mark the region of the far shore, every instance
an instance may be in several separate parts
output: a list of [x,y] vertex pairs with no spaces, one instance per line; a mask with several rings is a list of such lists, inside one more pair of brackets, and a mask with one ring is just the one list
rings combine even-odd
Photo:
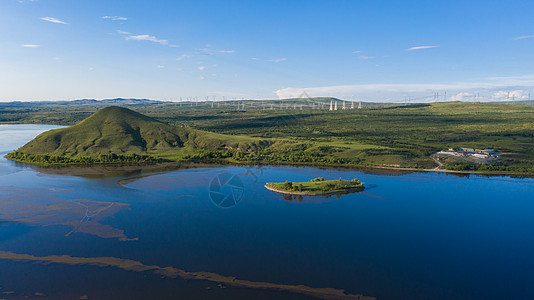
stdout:
[[400,167],[392,166],[370,166],[348,165],[331,165],[307,163],[286,163],[282,162],[276,163],[246,162],[231,162],[225,161],[203,162],[190,161],[174,162],[164,162],[152,164],[106,164],[84,165],[77,164],[69,165],[42,165],[34,163],[23,162],[6,158],[14,162],[27,165],[36,169],[43,173],[60,175],[89,176],[93,175],[97,176],[111,171],[124,172],[138,172],[142,173],[194,168],[226,167],[229,166],[283,166],[308,167],[330,169],[340,169],[353,170],[372,173],[382,170],[382,171],[411,172],[430,172],[463,175],[467,175],[471,174],[489,176],[517,176],[534,178],[534,174],[530,173],[495,171],[463,171],[442,169],[438,167],[430,169]]
[[427,172],[445,173],[460,174],[468,174],[485,175],[504,176],[508,175],[513,176],[521,176],[534,178],[534,174],[530,173],[511,172],[507,172],[501,171],[503,172],[495,171],[497,172],[483,171],[466,171],[450,170],[437,168],[429,169],[409,168],[397,167],[375,166],[372,166],[363,168],[367,168],[379,169],[392,170],[404,171]]

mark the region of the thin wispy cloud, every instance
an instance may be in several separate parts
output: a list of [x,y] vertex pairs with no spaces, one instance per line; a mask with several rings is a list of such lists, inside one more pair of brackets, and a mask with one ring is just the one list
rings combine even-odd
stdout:
[[218,50],[210,48],[212,46],[209,44],[204,48],[194,49],[197,51],[193,53],[196,55],[203,56],[211,56],[219,54],[229,54],[237,52],[234,50]]
[[120,30],[116,30],[117,33],[125,35],[130,35],[131,33],[126,31]]
[[405,50],[406,51],[422,50],[425,49],[437,48],[441,46],[416,46]]
[[352,51],[353,54],[357,54],[362,52],[358,50],[359,51]]
[[148,35],[144,34],[146,35],[131,35],[125,38],[127,39],[126,40],[148,41],[161,44],[162,45],[166,45],[168,44],[168,40],[163,39],[159,39],[154,36]]
[[207,48],[202,48],[198,49],[194,49],[197,51],[193,53],[196,55],[203,56],[210,56],[214,55],[213,51],[211,49]]
[[[213,56],[229,54],[237,52],[234,50],[222,50],[212,49],[210,44],[207,44],[206,47],[202,48],[198,48],[194,49],[194,51],[190,53],[183,54],[176,58],[177,61],[179,61],[192,58],[198,58],[202,59],[204,57],[209,57]],[[169,47],[180,47],[182,46],[176,45],[169,45]]]
[[534,35],[527,35],[525,36],[518,36],[513,39],[515,40],[520,40],[534,38]]
[[205,70],[205,66],[199,66],[197,69],[201,71]]
[[40,45],[34,44],[25,44],[21,45],[21,47],[28,48],[36,48],[40,47]]
[[177,58],[175,59],[178,61],[179,61],[190,58],[191,56],[187,54],[183,54]]
[[43,18],[39,18],[42,20],[54,23],[61,24],[69,24],[65,22],[53,17],[41,17]]
[[165,68],[165,66],[161,65],[156,65],[156,68],[161,69]]
[[109,19],[113,21],[124,21],[128,20],[128,18],[119,16],[103,16],[102,19]]
[[376,57],[372,56],[360,56],[357,58],[364,60],[374,59]]
[[258,61],[264,61],[268,62],[277,63],[283,62],[287,60],[287,58],[283,58],[267,59],[263,59],[256,57],[252,57],[251,60]]

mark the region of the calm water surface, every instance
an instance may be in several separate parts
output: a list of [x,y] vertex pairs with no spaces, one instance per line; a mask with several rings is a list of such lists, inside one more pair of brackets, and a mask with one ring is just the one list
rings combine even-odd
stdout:
[[[0,299],[42,298],[47,299],[149,299],[210,299],[314,299],[309,296],[292,292],[238,287],[212,280],[187,279],[163,274],[160,268],[171,267],[189,272],[209,272],[253,282],[263,282],[297,286],[342,289],[348,294],[361,294],[382,299],[531,299],[534,292],[534,180],[505,177],[458,176],[439,174],[376,175],[353,171],[284,167],[228,167],[179,170],[140,176],[90,178],[50,174],[0,158]],[[266,181],[304,181],[319,176],[329,178],[360,179],[368,187],[364,192],[340,196],[287,199],[264,188]],[[2,156],[33,138],[38,133],[55,127],[36,125],[0,125],[0,152]],[[123,266],[127,259],[143,266],[159,266],[148,270]],[[57,255],[69,255],[60,260]],[[97,258],[91,264],[87,258]]]

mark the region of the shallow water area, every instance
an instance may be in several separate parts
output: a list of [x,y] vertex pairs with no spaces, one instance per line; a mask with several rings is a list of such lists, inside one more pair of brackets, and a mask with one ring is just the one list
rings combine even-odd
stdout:
[[[528,299],[533,292],[534,242],[534,179],[525,178],[468,176],[427,173],[414,173],[398,175],[371,174],[355,171],[309,168],[262,166],[211,167],[142,173],[129,173],[108,177],[97,176],[83,177],[48,173],[1,158],[0,164],[0,299],[19,299],[43,297],[47,299],[127,299],[140,298],[174,299],[178,296],[189,299],[294,299],[335,298],[356,299],[360,295],[384,299]],[[306,181],[314,177],[360,179],[367,188],[362,192],[338,196],[287,198],[264,188],[265,182]],[[19,147],[40,132],[53,127],[39,125],[0,125],[0,151],[4,154]]]

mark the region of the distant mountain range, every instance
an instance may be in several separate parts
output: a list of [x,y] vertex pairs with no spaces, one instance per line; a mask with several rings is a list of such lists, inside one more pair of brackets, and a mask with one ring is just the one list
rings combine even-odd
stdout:
[[[352,102],[354,102],[354,107],[358,107],[359,101],[352,101],[329,97],[314,97],[312,98],[301,98],[279,99],[264,100],[244,99],[240,100],[236,99],[221,101],[181,101],[182,104],[199,106],[212,107],[214,103],[237,103],[246,104],[247,108],[263,109],[272,107],[276,109],[285,108],[283,109],[299,108],[301,104],[306,107],[310,106],[328,108],[331,101],[338,103],[338,109],[341,109],[344,101],[347,108],[351,107]],[[124,98],[108,99],[99,100],[91,99],[86,99],[62,101],[24,101],[0,102],[0,107],[35,107],[58,106],[78,106],[99,107],[114,105],[149,105],[167,103],[181,103],[179,102],[172,102],[147,99]],[[423,103],[378,102],[367,102],[363,101],[361,105],[365,108],[389,108],[403,106],[418,106]],[[510,103],[530,105],[534,105],[534,100],[518,100],[516,101],[499,101],[494,103]]]
[[146,99],[134,99],[116,98],[114,99],[105,99],[101,100],[89,99],[71,100],[67,101],[17,101],[2,103],[0,103],[0,106],[9,107],[28,107],[50,105],[101,105],[105,106],[112,105],[123,105],[146,104],[151,104],[164,103],[161,101]]
[[[103,105],[107,106],[112,105],[124,105],[147,104],[170,103],[180,103],[178,102],[153,100],[149,99],[123,98],[116,98],[112,99],[105,99],[101,100],[89,99],[72,100],[52,101],[22,101],[0,102],[0,106],[7,107],[21,107],[36,106],[59,105]],[[235,99],[220,101],[192,101],[188,100],[180,102],[185,103],[191,103],[191,102],[200,104],[213,103],[231,102],[250,103],[263,103],[267,104],[276,103],[284,103],[284,105],[301,104],[309,104],[313,103],[318,104],[329,105],[331,101],[336,101],[340,103],[344,101],[349,105],[351,101],[330,97],[314,97],[312,98],[299,98],[277,99],[260,100],[252,99]],[[400,105],[398,103],[361,102],[370,105]]]

